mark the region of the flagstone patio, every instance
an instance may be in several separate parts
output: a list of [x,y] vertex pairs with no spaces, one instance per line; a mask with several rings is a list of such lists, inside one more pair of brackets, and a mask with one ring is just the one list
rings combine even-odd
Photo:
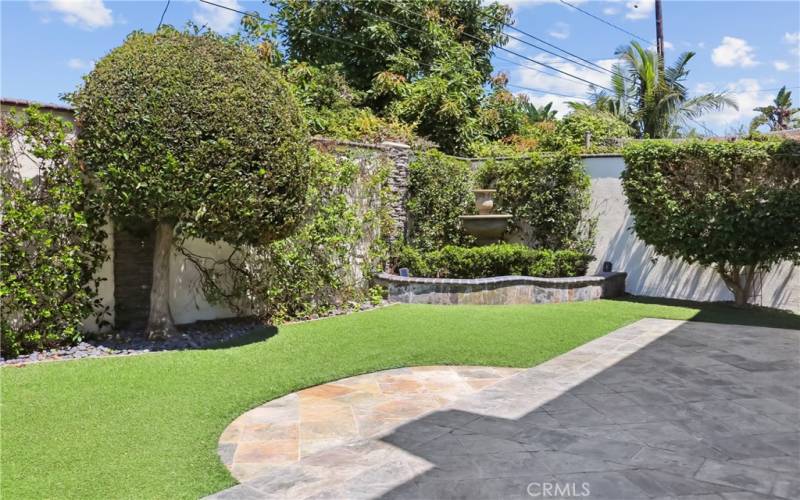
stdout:
[[231,424],[220,439],[219,454],[241,484],[217,494],[213,498],[410,498],[414,499],[575,497],[616,499],[683,498],[723,499],[800,498],[800,331],[653,319],[639,321],[530,369],[450,367],[425,367],[393,370],[354,377],[300,391],[247,412]]

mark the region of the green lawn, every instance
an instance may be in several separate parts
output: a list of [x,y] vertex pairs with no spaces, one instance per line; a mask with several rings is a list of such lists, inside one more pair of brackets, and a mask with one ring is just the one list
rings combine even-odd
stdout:
[[213,349],[129,357],[61,362],[2,369],[2,498],[154,498],[199,497],[236,484],[216,456],[217,438],[229,422],[249,408],[304,387],[365,372],[410,365],[453,364],[530,367],[640,318],[651,317],[752,324],[800,329],[800,316],[765,311],[737,310],[724,306],[668,305],[628,301],[601,301],[584,303],[524,306],[396,306],[342,317],[285,326],[253,336],[250,344]]

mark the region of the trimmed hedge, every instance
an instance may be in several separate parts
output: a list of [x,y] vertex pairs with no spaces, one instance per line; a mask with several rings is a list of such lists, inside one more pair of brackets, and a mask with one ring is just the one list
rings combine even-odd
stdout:
[[406,267],[414,276],[452,278],[477,278],[510,275],[521,275],[541,277],[568,277],[585,275],[589,264],[595,257],[577,251],[565,250],[532,249],[524,245],[500,243],[486,246],[472,247],[446,246],[439,250],[423,253],[411,247],[405,246],[398,251],[394,259],[396,268]]

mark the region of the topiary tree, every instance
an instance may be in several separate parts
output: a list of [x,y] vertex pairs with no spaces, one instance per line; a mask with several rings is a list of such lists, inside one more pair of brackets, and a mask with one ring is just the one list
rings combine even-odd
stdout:
[[79,153],[89,173],[99,179],[108,209],[118,225],[127,227],[144,221],[156,227],[148,337],[165,337],[174,331],[168,299],[169,259],[174,237],[200,237],[212,242],[223,240],[235,245],[264,243],[287,236],[303,216],[309,173],[307,135],[299,107],[279,71],[266,65],[255,48],[210,34],[192,35],[166,27],[153,34],[133,32],[122,45],[100,60],[71,99],[80,129]]
[[635,219],[634,228],[638,236],[662,255],[714,267],[733,294],[737,305],[744,305],[751,296],[756,274],[783,260],[800,261],[800,143],[795,141],[775,142],[738,141],[734,142],[697,142],[646,141],[628,145],[624,150],[626,169],[622,175],[623,185],[630,209]]
[[94,312],[102,313],[97,293],[99,280],[93,275],[107,256],[104,244],[104,216],[94,189],[74,162],[71,138],[72,124],[34,108],[27,108],[24,114],[14,112],[2,118],[2,134],[0,138],[0,190],[3,194],[0,221],[0,323],[2,356],[13,356],[34,350],[57,346],[65,342],[80,340],[82,322]]

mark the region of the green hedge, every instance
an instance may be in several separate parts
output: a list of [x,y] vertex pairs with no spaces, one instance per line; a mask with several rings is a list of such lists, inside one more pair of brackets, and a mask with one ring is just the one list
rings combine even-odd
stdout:
[[509,160],[491,160],[484,163],[477,173],[478,184],[484,187],[493,187],[497,189],[495,211],[499,213],[511,213],[512,221],[524,243],[532,247],[555,249],[569,249],[587,252],[593,247],[594,229],[594,220],[587,215],[590,204],[590,179],[585,171],[580,157],[575,149],[568,149],[558,153],[535,153]]
[[422,252],[407,246],[400,249],[394,259],[396,268],[404,267],[409,269],[411,274],[415,276],[453,278],[475,278],[510,275],[521,275],[543,277],[568,277],[585,275],[589,264],[595,257],[580,252],[569,250],[560,250],[534,249],[518,244],[499,243],[492,245],[477,247],[446,246],[436,251]]

